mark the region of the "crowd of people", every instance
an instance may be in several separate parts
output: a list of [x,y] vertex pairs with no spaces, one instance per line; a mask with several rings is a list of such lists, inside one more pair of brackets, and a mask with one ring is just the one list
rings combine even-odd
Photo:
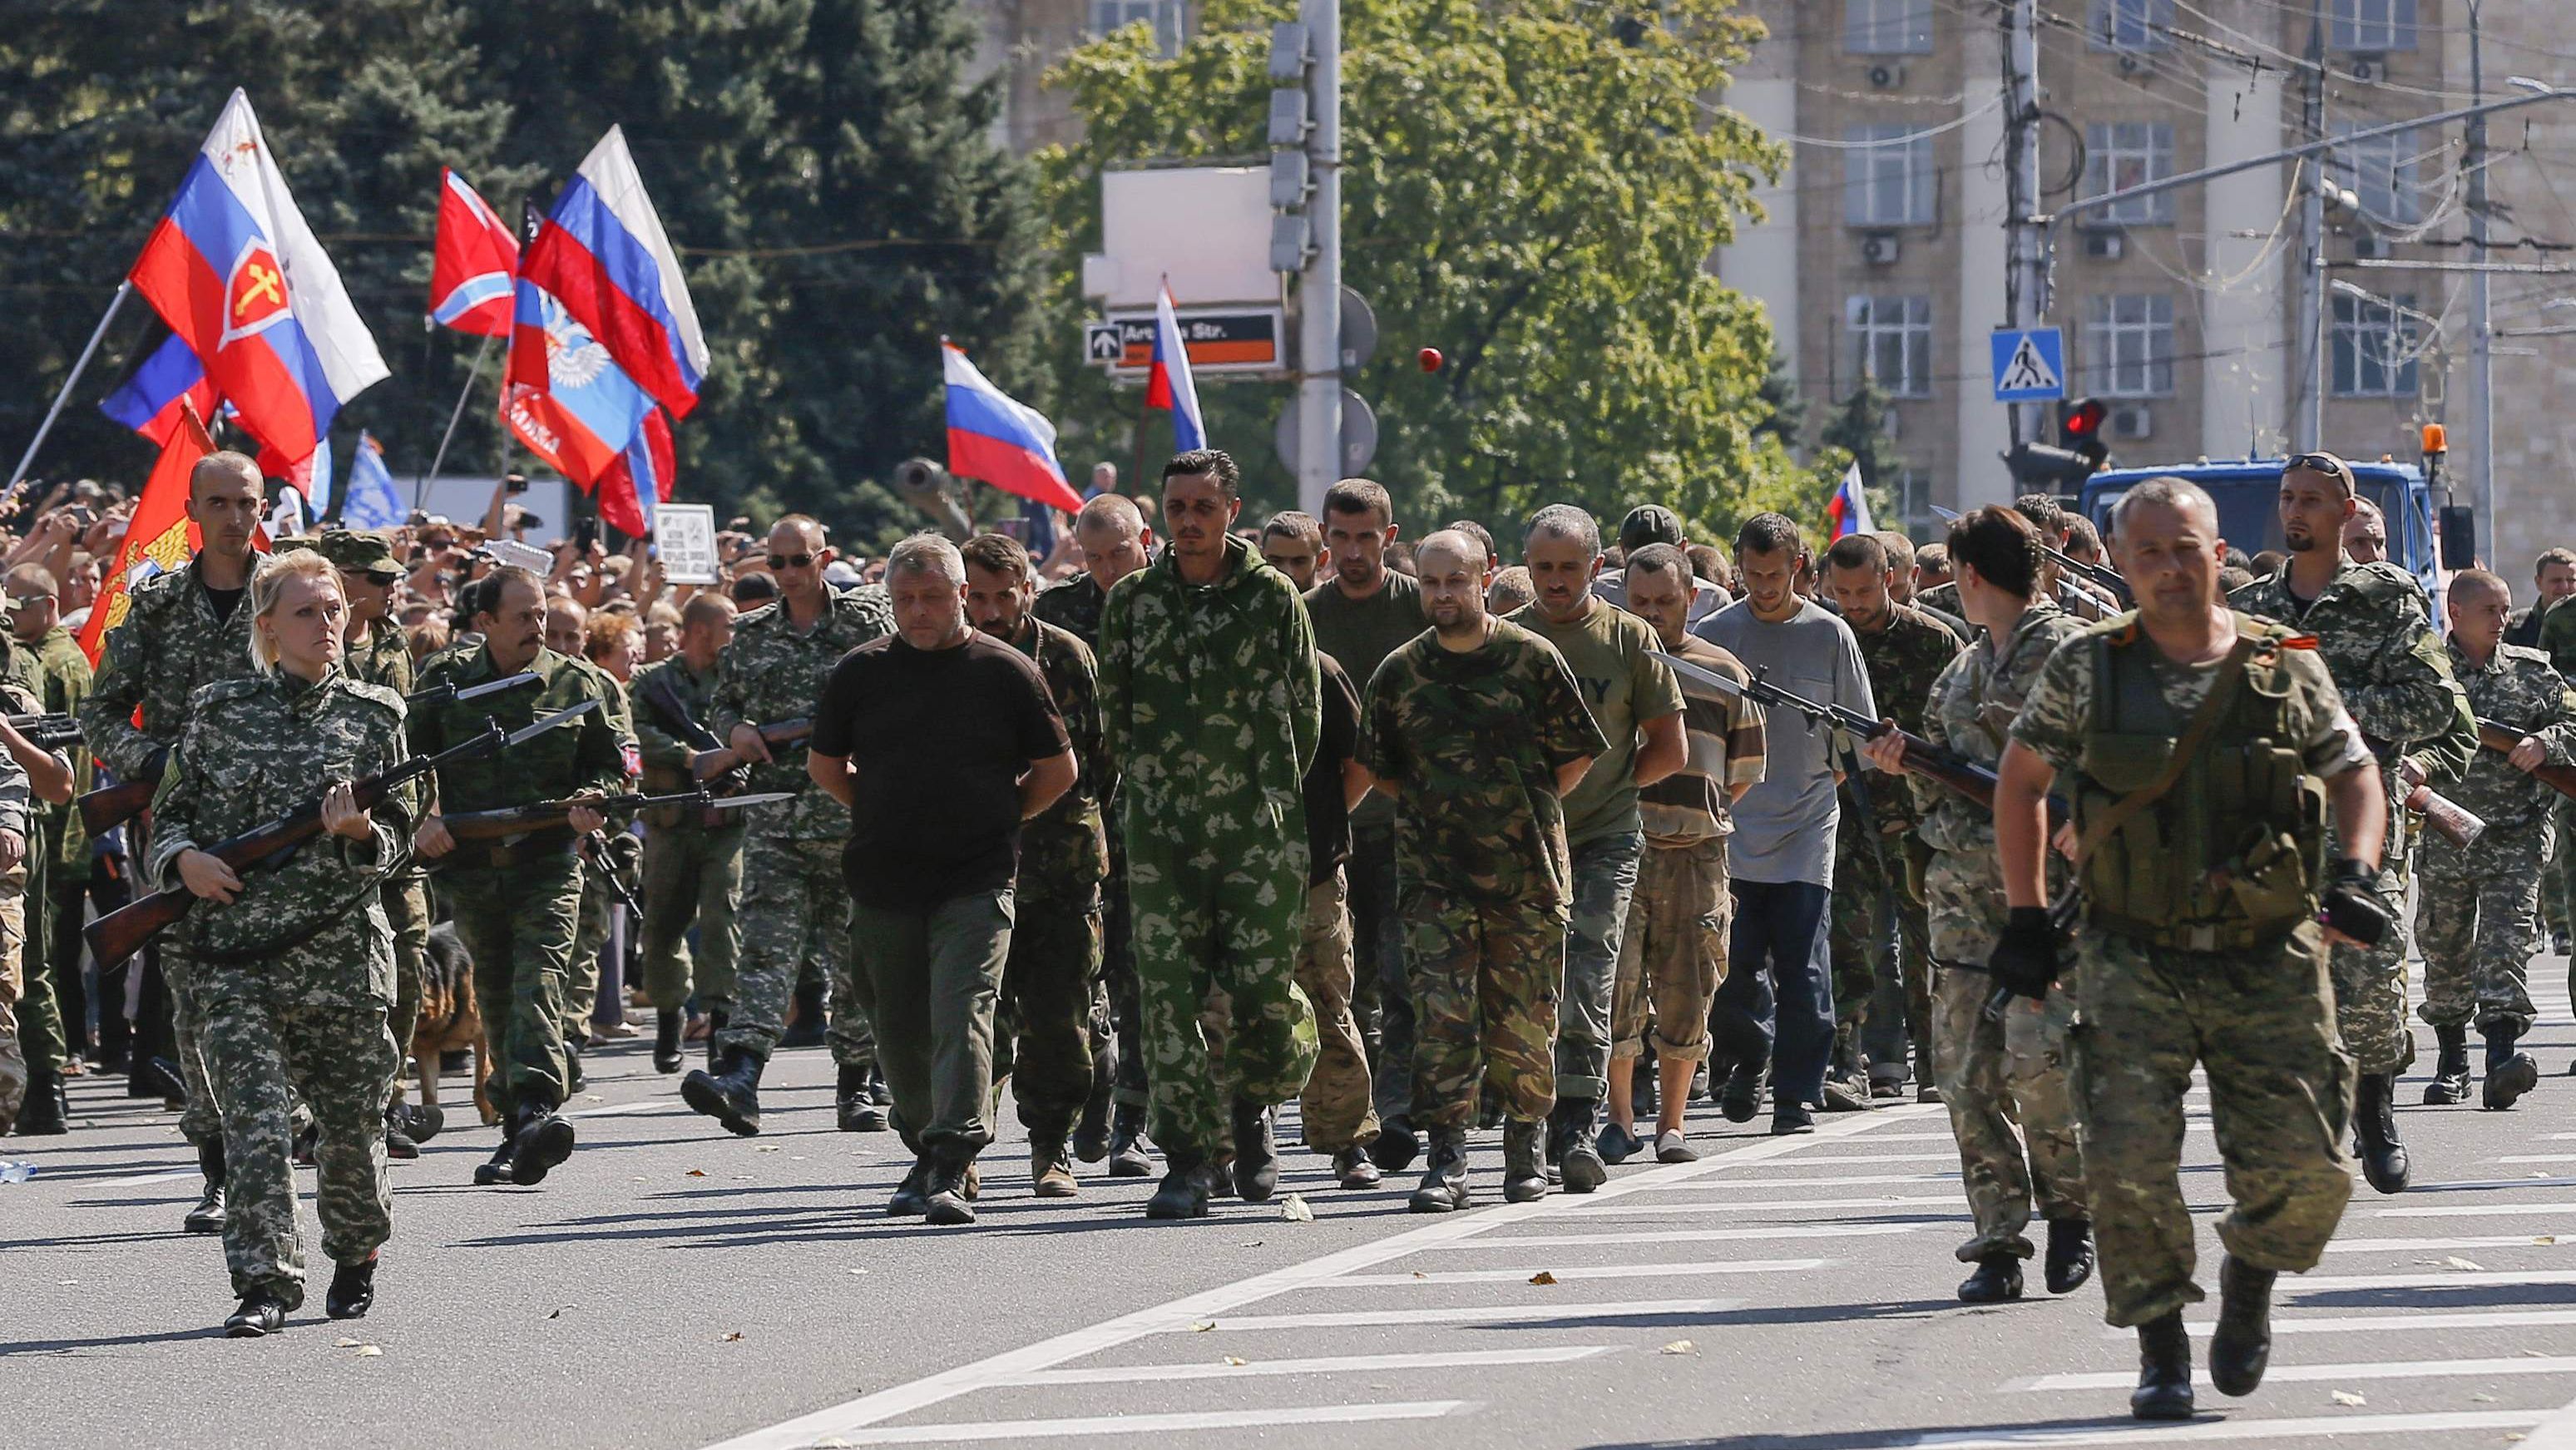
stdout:
[[[2032,1257],[2057,1295],[2102,1276],[2108,1320],[2140,1332],[2140,1417],[2189,1414],[2192,1228],[2178,1184],[2184,1090],[2205,1069],[2231,1197],[2211,1379],[2240,1395],[2263,1376],[2273,1276],[2314,1266],[2350,1195],[2348,1140],[2377,1191],[2406,1186],[2395,1082],[2413,1055],[2404,967],[2410,876],[2439,1062],[2426,1102],[2465,1101],[2477,1031],[2483,1105],[2501,1111],[2538,1086],[2527,982],[2563,800],[2546,767],[2576,764],[2576,710],[2550,649],[2576,650],[2575,554],[2544,555],[2531,611],[2485,570],[2451,577],[2443,632],[2340,458],[2300,454],[2281,471],[2279,556],[2230,550],[2209,497],[2177,478],[2130,488],[2102,530],[2043,495],[1958,516],[1938,544],[1863,532],[1816,547],[1782,514],[1746,518],[1723,549],[1646,503],[1608,540],[1583,508],[1543,507],[1507,542],[1469,519],[1422,532],[1368,479],[1251,526],[1232,458],[1205,448],[1172,457],[1144,504],[1106,478],[1042,558],[1012,534],[910,537],[879,561],[843,560],[811,517],[726,533],[718,584],[669,584],[649,550],[561,544],[544,570],[515,563],[506,490],[483,521],[255,544],[266,491],[251,459],[213,454],[190,481],[196,558],[136,586],[93,675],[69,634],[121,516],[113,499],[52,498],[7,557],[11,708],[77,714],[87,749],[54,750],[0,725],[0,950],[23,974],[20,1133],[64,1132],[67,1075],[108,1070],[179,1109],[206,1181],[185,1228],[223,1235],[242,1335],[276,1332],[304,1298],[292,1165],[314,1163],[333,1318],[365,1314],[392,1222],[385,1165],[439,1130],[440,1023],[477,1019],[475,1097],[499,1138],[476,1183],[536,1185],[572,1158],[584,1051],[648,1013],[652,1056],[690,1107],[736,1136],[761,1132],[763,1077],[781,1047],[828,1045],[842,1131],[895,1131],[914,1159],[886,1212],[973,1224],[1005,1081],[1029,1140],[1028,1191],[1078,1198],[1082,1163],[1157,1182],[1143,1212],[1175,1220],[1278,1191],[1281,1105],[1348,1190],[1423,1164],[1411,1211],[1470,1208],[1469,1135],[1499,1128],[1505,1201],[1597,1190],[1613,1163],[1691,1160],[1690,1105],[1785,1135],[1907,1095],[1947,1110],[1972,1219],[1961,1300],[2017,1299]],[[83,971],[82,922],[163,891],[193,907],[128,969]],[[149,815],[85,831],[76,789],[151,781]],[[2487,823],[2458,842],[2409,823],[2432,791]],[[299,820],[294,850],[230,843]]]

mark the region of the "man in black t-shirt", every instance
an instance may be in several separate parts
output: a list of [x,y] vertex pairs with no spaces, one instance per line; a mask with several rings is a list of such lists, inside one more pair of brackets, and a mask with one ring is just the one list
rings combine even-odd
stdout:
[[881,1064],[895,1099],[896,1126],[918,1160],[888,1205],[893,1215],[924,1214],[935,1224],[972,1223],[976,1154],[994,1138],[991,1077],[995,1008],[1010,945],[1019,829],[1072,786],[1078,770],[1067,732],[1035,667],[1017,651],[970,628],[963,605],[964,561],[947,540],[925,534],[896,546],[885,572],[898,630],[849,652],[831,672],[815,716],[807,770],[819,786],[853,811],[843,870],[854,904],[851,935],[862,1005],[878,1032]]

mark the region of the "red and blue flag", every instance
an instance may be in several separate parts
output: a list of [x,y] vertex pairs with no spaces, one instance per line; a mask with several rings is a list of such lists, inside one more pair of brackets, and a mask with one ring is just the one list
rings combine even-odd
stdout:
[[166,446],[173,431],[181,425],[183,403],[193,408],[200,419],[215,417],[219,398],[199,359],[184,339],[174,334],[165,340],[118,389],[100,402],[101,409],[108,417],[131,428],[159,446]]
[[1827,505],[1828,540],[1838,540],[1849,535],[1875,532],[1857,460],[1847,468],[1840,484]]
[[517,237],[463,178],[443,167],[430,294],[429,316],[433,322],[470,334],[507,338],[512,329],[513,287],[520,257]]
[[1007,395],[982,374],[961,349],[942,340],[950,473],[982,480],[1009,493],[1070,512],[1078,512],[1083,503],[1067,481],[1055,453],[1056,428],[1046,417]]
[[546,290],[627,375],[676,419],[686,416],[695,403],[710,358],[680,266],[619,128],[613,126],[579,167],[525,252],[520,273]]
[[621,368],[601,341],[536,280],[524,274],[517,283],[512,340],[503,392],[505,417],[516,435],[562,475],[587,491],[596,488],[615,466],[621,465],[654,408],[653,399]]

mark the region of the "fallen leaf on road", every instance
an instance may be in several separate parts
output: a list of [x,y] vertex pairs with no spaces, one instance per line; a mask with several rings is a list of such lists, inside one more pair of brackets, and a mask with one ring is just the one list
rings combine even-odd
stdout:
[[357,1357],[382,1357],[383,1351],[379,1346],[369,1344],[360,1346],[356,1351]]
[[2472,1402],[2483,1403],[2496,1403],[2496,1397],[2488,1394],[2480,1393],[2471,1395]]
[[2534,1238],[2534,1243],[2540,1245],[2554,1245],[2559,1241],[2556,1235],[2541,1235]]
[[720,1336],[717,1342],[738,1342],[745,1338],[743,1331],[735,1330]]
[[1531,1285],[1544,1286],[1556,1285],[1558,1281],[1553,1274],[1547,1271],[1540,1271],[1532,1276],[1528,1281]]
[[2339,1389],[2331,1391],[2331,1399],[2337,1405],[2347,1407],[2363,1407],[2367,1402],[2362,1394]]
[[2468,1259],[2454,1255],[2444,1257],[2443,1265],[2452,1269],[2464,1271],[2483,1272],[2483,1267]]
[[777,1153],[783,1151],[778,1145],[757,1145],[754,1151],[760,1153]]
[[566,1311],[577,1306],[567,1305],[558,1307],[549,1313],[546,1317],[551,1320],[560,1319]]
[[696,1178],[703,1178],[707,1176],[706,1172],[701,1169],[692,1169],[686,1171],[685,1176]]
[[1222,1362],[1229,1367],[1245,1367],[1249,1362],[1243,1358],[1229,1355],[1222,1358]]
[[1668,1355],[1688,1355],[1697,1353],[1697,1348],[1694,1341],[1687,1339],[1681,1339],[1664,1344],[1659,1352]]
[[585,1093],[584,1100],[588,1102],[605,1102],[604,1095],[594,1093]]
[[1217,1327],[1214,1321],[1204,1321],[1191,1324],[1192,1332],[1211,1332]]
[[1262,1247],[1266,1241],[1262,1240],[1253,1240],[1240,1243],[1238,1247],[1247,1248],[1255,1248]]
[[2525,1349],[2520,1352],[2524,1357],[2543,1358],[2548,1357],[2544,1351],[2537,1349]]
[[334,1348],[357,1348],[362,1342],[351,1338],[342,1338],[335,1341]]
[[846,1271],[852,1275],[863,1276],[871,1272],[867,1267],[851,1267]]
[[1293,1222],[1310,1223],[1316,1218],[1314,1212],[1302,1196],[1291,1194],[1282,1201],[1281,1215],[1284,1220]]
[[1419,1280],[1428,1278],[1427,1273],[1420,1271],[1413,1271],[1412,1277]]

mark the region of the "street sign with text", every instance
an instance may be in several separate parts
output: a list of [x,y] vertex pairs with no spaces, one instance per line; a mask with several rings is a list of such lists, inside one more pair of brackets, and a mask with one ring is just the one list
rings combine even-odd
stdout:
[[[1177,317],[1193,375],[1272,374],[1285,372],[1283,310],[1276,307],[1239,307],[1222,309],[1178,310]],[[1150,311],[1136,314],[1117,314],[1085,324],[1085,358],[1090,364],[1107,368],[1114,375],[1141,375],[1151,366],[1155,316]]]

